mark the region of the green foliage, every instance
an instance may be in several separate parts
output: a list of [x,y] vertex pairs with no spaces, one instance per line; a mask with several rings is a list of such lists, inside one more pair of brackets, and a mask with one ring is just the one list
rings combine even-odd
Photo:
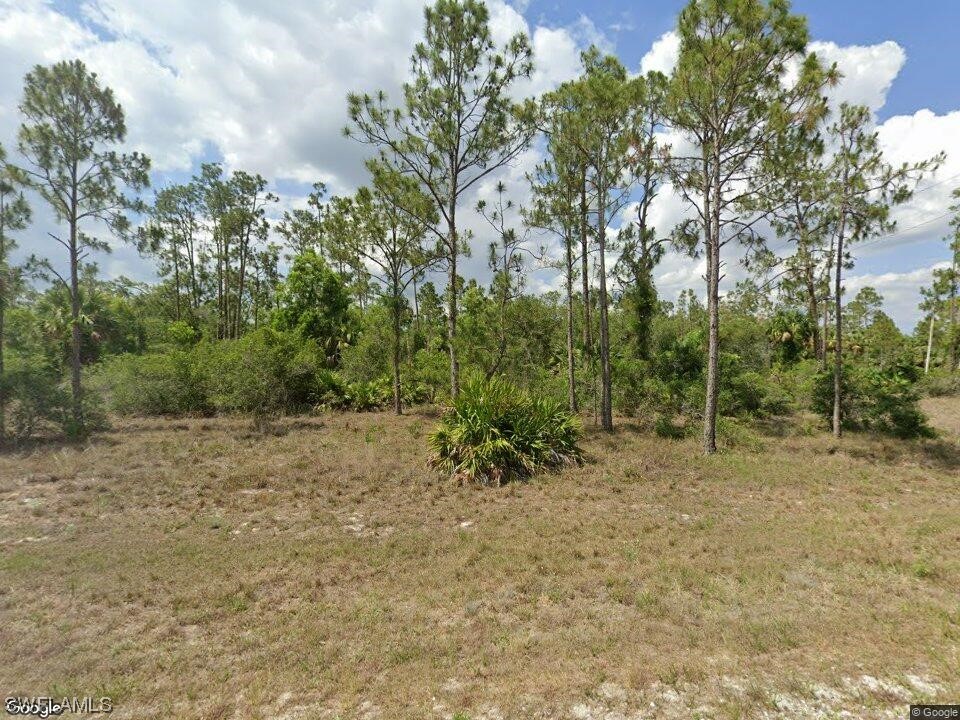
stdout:
[[190,347],[196,343],[200,338],[198,331],[186,321],[179,320],[169,323],[164,329],[164,340],[173,346],[180,349],[185,349]]
[[444,396],[449,390],[449,362],[448,355],[441,349],[422,349],[417,351],[413,359],[411,371],[408,377],[412,384],[422,386],[428,389],[431,399]]
[[295,258],[287,278],[278,295],[278,308],[274,313],[273,324],[276,329],[282,331],[295,331],[320,343],[328,357],[328,363],[333,364],[339,358],[340,346],[348,334],[350,297],[343,279],[329,268],[324,259],[311,249]]
[[351,383],[347,386],[344,398],[344,407],[360,412],[376,410],[381,409],[389,404],[392,398],[392,389],[389,381],[385,378],[375,381]]
[[[416,44],[411,60],[411,80],[403,86],[403,106],[391,107],[383,90],[374,95],[353,93],[348,96],[348,113],[351,123],[344,133],[380,150],[381,159],[394,163],[399,174],[416,176],[433,201],[432,207],[412,208],[412,214],[440,240],[436,248],[447,263],[449,281],[447,299],[450,316],[455,318],[458,299],[456,291],[458,258],[469,250],[465,234],[457,231],[454,211],[464,196],[493,171],[509,163],[528,147],[536,132],[534,103],[531,99],[518,105],[512,98],[518,83],[533,72],[532,49],[525,34],[512,35],[501,48],[494,42],[487,6],[477,0],[438,0],[424,9],[424,41]],[[452,394],[456,396],[459,379],[455,322],[448,326]]]
[[687,436],[690,427],[675,423],[672,418],[665,415],[658,415],[654,423],[654,431],[656,435],[662,438],[677,440],[682,439]]
[[811,319],[806,313],[792,309],[780,309],[767,321],[766,328],[772,348],[772,358],[774,362],[783,365],[789,365],[800,361],[809,352],[813,350],[811,341],[816,321]]
[[[386,408],[392,401],[392,385],[386,376],[370,380],[346,382],[341,375],[326,368],[322,352],[316,342],[294,333],[281,333],[269,328],[262,328],[237,340],[206,341],[187,349],[140,355],[126,354],[110,358],[98,366],[92,377],[93,385],[107,400],[112,411],[127,415],[168,415],[224,413],[251,413],[258,415],[306,411],[323,408],[341,410],[368,411]],[[410,404],[423,402],[431,397],[429,390],[421,384],[411,383],[402,387],[403,402]]]
[[114,411],[124,414],[171,414],[223,412],[250,412],[261,415],[309,409],[318,404],[331,386],[320,349],[313,340],[305,339],[295,333],[281,333],[269,328],[262,328],[237,340],[200,343],[191,349],[143,355],[123,355],[112,358],[101,366],[95,376],[98,384],[105,392]]
[[784,409],[810,409],[816,380],[821,371],[818,362],[813,359],[807,359],[788,366],[777,366],[771,371],[768,380],[773,398],[779,399]]
[[921,393],[932,397],[960,395],[960,373],[943,370],[937,370],[923,376],[918,385],[918,389]]
[[[80,354],[81,365],[90,365],[109,355],[130,352],[141,352],[145,347],[146,332],[138,313],[129,298],[125,296],[111,283],[98,280],[95,276],[97,266],[89,265],[84,267],[78,290],[79,296]],[[72,326],[70,290],[61,283],[56,283],[38,297],[32,308],[32,321],[39,328],[47,356],[66,366],[70,363],[72,339]]]
[[504,481],[526,478],[538,471],[581,462],[582,452],[579,447],[580,425],[560,404],[532,396],[504,381],[495,379],[491,381],[472,381],[464,388],[459,397],[428,439],[433,453],[431,460],[433,466],[461,480],[500,485]]
[[[918,406],[917,370],[910,366],[898,366],[886,371],[847,363],[842,374],[841,397],[841,421],[844,428],[876,432],[902,438],[932,437],[934,433],[927,423],[926,418]],[[814,384],[813,404],[815,412],[828,419],[832,417],[834,393],[833,374],[828,372],[819,374]]]
[[281,333],[266,327],[236,340],[200,346],[200,353],[206,374],[212,405],[220,411],[265,414],[311,408],[317,401],[317,374],[324,365],[322,353],[316,343],[299,337],[294,333]]
[[140,356],[127,354],[108,358],[97,370],[93,377],[93,386],[102,391],[112,410],[125,415],[175,415],[195,413],[207,414],[215,409],[209,397],[206,376],[197,360],[198,353],[181,350]]
[[35,362],[11,363],[12,367],[5,371],[3,379],[5,397],[10,398],[7,412],[10,436],[17,441],[56,427],[63,428],[68,420],[70,411],[70,394],[62,387],[59,376],[47,366]]
[[393,342],[390,311],[383,303],[376,303],[365,311],[361,320],[358,324],[358,332],[353,342],[342,349],[339,370],[347,380],[367,382],[388,375],[391,370],[391,348]]
[[717,431],[722,443],[727,447],[752,452],[762,452],[764,448],[762,441],[755,431],[743,419],[721,416],[718,421]]
[[7,429],[10,440],[21,441],[34,436],[59,436],[75,439],[106,426],[106,419],[95,401],[95,397],[85,392],[81,399],[85,422],[82,427],[75,424],[72,413],[72,400],[69,387],[62,382],[58,369],[38,358],[13,357],[3,375],[4,396],[8,399],[6,410]]

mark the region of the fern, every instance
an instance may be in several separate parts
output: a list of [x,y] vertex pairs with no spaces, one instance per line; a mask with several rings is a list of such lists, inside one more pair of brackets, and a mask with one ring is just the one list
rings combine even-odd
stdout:
[[526,478],[539,471],[582,462],[582,452],[578,445],[581,433],[580,423],[558,403],[533,397],[501,380],[475,381],[464,387],[459,397],[428,439],[432,450],[431,465],[460,480],[498,485],[506,481]]

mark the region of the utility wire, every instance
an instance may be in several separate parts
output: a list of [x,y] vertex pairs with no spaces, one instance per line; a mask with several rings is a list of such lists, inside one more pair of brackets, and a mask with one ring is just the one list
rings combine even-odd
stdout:
[[946,183],[954,180],[960,178],[960,172],[952,176],[923,187],[914,191],[914,195],[931,189]]
[[903,229],[891,234],[874,238],[857,244],[858,248],[874,244],[881,241],[899,237],[916,229],[948,217],[952,215],[951,211]]

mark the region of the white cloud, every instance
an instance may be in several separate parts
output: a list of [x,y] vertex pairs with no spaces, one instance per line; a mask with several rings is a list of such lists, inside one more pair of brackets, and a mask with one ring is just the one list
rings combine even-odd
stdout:
[[846,288],[845,303],[853,298],[859,290],[865,287],[872,287],[878,291],[884,299],[884,310],[898,325],[905,332],[911,332],[919,318],[917,307],[921,299],[919,290],[923,286],[931,284],[933,270],[949,266],[948,262],[939,262],[932,265],[900,272],[871,273],[848,276],[845,284]]
[[815,53],[822,62],[827,65],[835,63],[842,76],[838,86],[832,89],[828,95],[836,106],[841,102],[866,105],[875,112],[884,105],[889,88],[906,61],[906,53],[897,43],[890,41],[868,46],[839,46],[832,42],[817,41],[810,44],[809,50]]
[[921,161],[932,157],[941,152],[946,152],[946,159],[936,173],[923,180],[911,200],[895,211],[894,216],[898,220],[899,233],[910,235],[905,230],[920,225],[914,234],[945,234],[947,226],[947,218],[942,218],[931,223],[932,219],[945,214],[951,202],[950,195],[954,188],[960,186],[960,109],[944,115],[937,115],[926,108],[911,115],[892,116],[877,128],[879,140],[886,159],[894,165]]
[[[0,143],[14,148],[22,77],[33,66],[79,56],[113,88],[127,113],[128,145],[151,156],[155,172],[190,172],[211,155],[221,155],[228,167],[259,172],[272,181],[328,182],[333,192],[348,192],[366,179],[362,161],[370,150],[340,134],[346,122],[346,93],[384,89],[398,103],[412,47],[422,34],[424,0],[331,0],[321,5],[305,0],[296,0],[268,6],[255,0],[202,3],[185,0],[145,3],[134,0],[86,0],[77,19],[57,11],[52,2],[41,0],[9,0],[0,6],[0,59],[5,69],[0,81]],[[518,90],[524,94],[540,94],[579,73],[579,51],[590,41],[607,46],[604,36],[583,16],[571,27],[530,26],[516,7],[494,0],[489,3],[493,36],[501,43],[517,31],[529,34],[535,52],[536,71]],[[23,242],[25,252],[55,253],[46,240],[44,223],[37,222]],[[478,240],[474,264],[482,275],[486,240]],[[521,186],[522,170],[513,185]]]
[[[386,89],[395,101],[408,71],[407,57],[422,31],[422,0],[329,0],[322,4],[297,0],[267,6],[257,0],[226,0],[216,3],[185,0],[146,3],[135,0],[84,0],[80,20],[59,11],[52,0],[4,0],[0,5],[0,142],[13,149],[22,76],[34,65],[79,56],[115,90],[127,113],[130,145],[150,154],[158,171],[190,172],[211,155],[222,155],[228,165],[262,173],[271,180],[326,181],[334,192],[346,192],[365,180],[362,161],[368,149],[342,137],[347,91]],[[881,144],[891,162],[918,160],[945,149],[949,161],[913,200],[895,212],[902,228],[909,228],[944,213],[952,187],[960,184],[960,110],[939,116],[927,109],[892,118],[878,126]],[[568,27],[529,24],[522,14],[525,2],[490,1],[492,31],[500,42],[519,30],[529,34],[536,56],[536,73],[519,88],[523,94],[538,94],[579,73],[579,51],[591,43],[612,52],[612,44],[585,14]],[[834,106],[841,101],[864,103],[877,113],[907,58],[902,47],[891,41],[868,46],[843,46],[819,40],[810,47],[826,61],[836,62],[844,78],[830,95]],[[702,264],[670,252],[659,269],[657,279],[664,297],[673,297],[685,287],[702,288]],[[476,233],[473,256],[461,266],[467,277],[486,277],[486,248],[490,233],[472,211],[476,195],[464,201],[463,222]],[[672,30],[660,36],[642,57],[640,71],[671,71],[679,51],[679,37]],[[663,236],[690,211],[666,184],[653,205],[651,219]],[[516,203],[522,203],[528,194],[524,177],[540,157],[532,150],[476,191],[488,193],[493,182],[504,178]],[[894,289],[889,301],[905,308],[892,314],[908,323],[906,284],[915,281],[905,251],[895,249],[890,256],[899,258],[898,280],[878,275]],[[22,244],[26,252],[54,252],[45,236],[51,220],[37,207],[38,220]],[[946,220],[938,220],[890,241],[894,245],[942,233]],[[105,271],[137,274],[134,260],[124,254],[122,262],[104,263]],[[729,287],[740,274],[732,247],[726,268]],[[530,287],[555,287],[555,278],[542,270]],[[884,251],[885,241],[856,251],[864,257]],[[283,206],[300,206],[304,200],[286,192]],[[678,151],[682,139],[670,137]]]
[[678,34],[671,30],[660,36],[653,44],[651,48],[641,59],[640,68],[641,73],[645,74],[652,71],[657,71],[667,74],[671,73],[678,59],[680,46],[680,39]]

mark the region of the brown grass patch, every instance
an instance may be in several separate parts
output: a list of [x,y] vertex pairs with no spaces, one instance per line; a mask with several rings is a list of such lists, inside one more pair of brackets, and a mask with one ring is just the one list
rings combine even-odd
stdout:
[[762,437],[762,450],[732,450],[705,459],[694,441],[667,441],[631,430],[587,436],[588,465],[498,489],[459,487],[427,469],[425,439],[433,417],[373,414],[287,419],[280,430],[255,434],[243,419],[133,420],[84,446],[44,448],[0,456],[0,685],[10,694],[111,695],[119,718],[256,718],[597,717],[613,708],[673,708],[681,716],[740,717],[766,712],[793,718],[823,707],[886,708],[901,714],[909,697],[957,700],[960,674],[960,466],[955,435],[918,443],[784,432]]

